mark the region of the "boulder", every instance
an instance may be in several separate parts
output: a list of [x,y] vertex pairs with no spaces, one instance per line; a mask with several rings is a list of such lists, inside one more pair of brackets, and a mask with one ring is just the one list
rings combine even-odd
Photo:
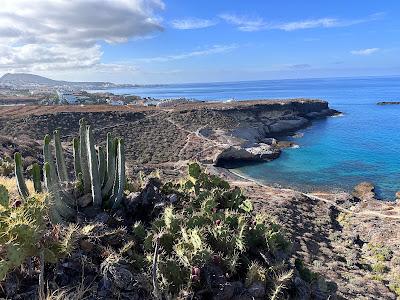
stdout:
[[400,191],[396,192],[395,197],[396,195],[396,200],[399,201],[400,201]]
[[362,182],[356,186],[355,187],[353,192],[353,196],[361,200],[367,201],[376,199],[375,188],[373,184],[369,182]]
[[269,145],[275,145],[277,144],[277,140],[274,138],[262,138],[260,141],[261,143]]
[[280,156],[280,150],[273,146],[265,144],[255,144],[251,147],[244,148],[239,146],[231,146],[223,150],[214,160],[214,165],[218,166],[227,164],[232,163],[248,162],[252,162],[267,161],[275,159]]

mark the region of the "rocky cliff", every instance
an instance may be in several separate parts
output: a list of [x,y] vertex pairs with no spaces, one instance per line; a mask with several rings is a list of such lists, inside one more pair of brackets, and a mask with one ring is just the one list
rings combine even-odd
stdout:
[[184,104],[171,109],[152,107],[117,107],[96,105],[88,106],[32,106],[0,108],[0,136],[12,137],[12,143],[4,143],[0,149],[0,154],[10,153],[25,145],[42,139],[45,134],[60,128],[67,146],[78,131],[78,120],[83,117],[96,127],[95,136],[103,141],[108,130],[116,136],[122,136],[126,141],[128,163],[135,166],[182,163],[191,160],[196,160],[219,165],[229,160],[247,161],[272,159],[280,155],[280,144],[270,138],[289,134],[309,124],[313,119],[327,116],[337,113],[324,101],[299,99],[297,100],[279,100],[249,101],[230,103],[202,103]]

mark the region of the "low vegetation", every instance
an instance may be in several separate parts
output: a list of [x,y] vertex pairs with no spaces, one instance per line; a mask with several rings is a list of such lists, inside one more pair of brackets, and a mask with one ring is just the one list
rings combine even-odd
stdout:
[[[88,295],[99,298],[126,299],[233,299],[237,297],[247,297],[255,299],[276,299],[296,295],[305,286],[312,284],[316,277],[301,264],[290,264],[291,245],[280,226],[265,214],[255,214],[252,202],[246,199],[241,190],[216,176],[207,174],[195,163],[188,165],[188,175],[179,181],[162,183],[159,179],[141,177],[138,183],[126,180],[123,141],[107,135],[107,148],[95,147],[91,128],[83,119],[80,123],[80,138],[73,141],[74,164],[72,179],[72,169],[66,166],[59,130],[54,133],[53,152],[50,135],[44,138],[44,158],[43,175],[38,164],[32,166],[32,181],[24,179],[21,154],[15,154],[14,185],[4,176],[0,184],[0,276],[1,283],[0,296],[19,299],[41,297],[50,299],[55,295],[74,295],[75,299],[84,298]],[[137,192],[128,194],[126,188],[132,186],[141,187]]]

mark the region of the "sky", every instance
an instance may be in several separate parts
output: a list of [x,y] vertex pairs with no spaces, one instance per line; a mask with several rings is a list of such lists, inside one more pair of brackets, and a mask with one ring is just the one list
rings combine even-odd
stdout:
[[338,0],[334,1],[306,0],[132,0],[2,0],[0,8],[0,75],[9,72],[21,72],[37,74],[60,80],[84,81],[103,81],[144,84],[228,81],[298,78],[369,76],[400,75],[400,0]]

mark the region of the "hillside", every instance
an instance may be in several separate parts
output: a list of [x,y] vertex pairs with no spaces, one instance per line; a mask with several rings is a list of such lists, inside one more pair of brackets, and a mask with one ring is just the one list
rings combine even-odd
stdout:
[[45,77],[37,75],[25,73],[5,73],[0,79],[0,86],[5,86],[21,88],[37,87],[38,86],[53,88],[62,87],[82,89],[97,89],[119,87],[128,87],[133,85],[125,84],[116,84],[109,82],[73,82],[67,81],[55,80]]

